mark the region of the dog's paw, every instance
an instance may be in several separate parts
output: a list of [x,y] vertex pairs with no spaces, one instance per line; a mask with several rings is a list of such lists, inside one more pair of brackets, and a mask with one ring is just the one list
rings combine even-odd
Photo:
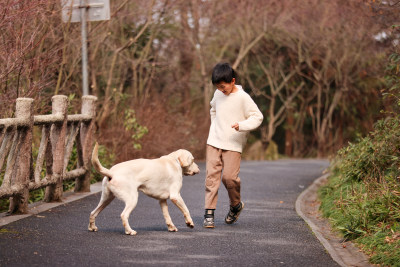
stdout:
[[129,235],[133,236],[137,234],[137,232],[133,230],[128,230],[130,231],[125,231],[126,236],[127,235]]
[[190,228],[194,228],[194,224],[192,220],[191,222],[186,222],[186,225]]
[[93,232],[97,232],[98,230],[98,228],[94,225],[89,224],[88,229],[89,231]]
[[174,225],[170,226],[169,224],[168,226],[168,231],[171,232],[177,232],[178,230]]

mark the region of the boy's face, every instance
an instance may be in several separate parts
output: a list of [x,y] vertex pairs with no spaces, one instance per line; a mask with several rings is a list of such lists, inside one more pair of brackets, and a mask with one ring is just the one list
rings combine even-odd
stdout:
[[235,87],[235,79],[234,77],[230,83],[223,82],[219,82],[221,83],[216,84],[217,89],[223,93],[227,96],[234,91]]

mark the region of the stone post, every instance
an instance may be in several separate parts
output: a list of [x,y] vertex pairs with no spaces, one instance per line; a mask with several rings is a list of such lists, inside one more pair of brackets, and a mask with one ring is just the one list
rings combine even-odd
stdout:
[[27,213],[29,200],[29,190],[28,186],[30,179],[31,170],[32,148],[33,111],[33,99],[29,98],[18,98],[16,101],[16,113],[15,117],[23,122],[23,126],[16,126],[18,131],[20,132],[18,143],[15,153],[17,153],[18,160],[17,158],[16,174],[11,181],[11,186],[15,186],[20,188],[18,195],[10,198],[9,213]]
[[65,139],[67,126],[67,111],[69,102],[67,96],[61,95],[56,95],[52,97],[52,116],[58,116],[62,119],[59,123],[55,123],[51,126],[50,135],[50,143],[52,155],[52,173],[53,177],[56,177],[57,183],[53,185],[46,187],[46,191],[44,201],[48,202],[53,201],[61,201],[62,196],[63,192],[63,171],[65,143]]
[[82,115],[92,118],[88,121],[84,120],[81,124],[80,133],[80,141],[82,152],[82,156],[81,163],[86,170],[85,175],[76,179],[75,192],[89,192],[90,190],[91,159],[92,148],[93,142],[93,138],[95,127],[96,109],[96,105],[97,97],[89,95],[82,97],[82,106],[81,111]]

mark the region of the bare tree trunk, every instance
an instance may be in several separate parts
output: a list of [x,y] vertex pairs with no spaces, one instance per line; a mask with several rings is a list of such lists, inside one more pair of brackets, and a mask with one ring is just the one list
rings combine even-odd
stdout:
[[290,108],[285,112],[287,113],[286,120],[285,139],[285,155],[289,157],[292,157],[293,155],[293,137],[294,121],[293,110],[294,109]]
[[[193,64],[194,57],[192,51],[193,48],[190,42],[187,38],[182,38],[179,43],[179,74],[180,72],[179,89],[181,90],[181,94],[184,112],[186,113],[190,111],[191,107],[190,84],[191,75],[191,71]],[[187,32],[190,32],[190,28],[188,23],[188,19],[187,15],[188,9],[186,4],[181,5],[180,14],[182,31],[181,33],[183,37]]]
[[329,133],[331,129],[331,124],[333,113],[335,109],[338,105],[342,95],[342,91],[341,89],[337,89],[330,104],[327,108],[327,112],[324,114],[323,118],[317,118],[317,125],[320,125],[317,129],[317,135],[318,151],[317,156],[320,158],[326,156],[327,148],[329,144],[327,144],[327,140]]

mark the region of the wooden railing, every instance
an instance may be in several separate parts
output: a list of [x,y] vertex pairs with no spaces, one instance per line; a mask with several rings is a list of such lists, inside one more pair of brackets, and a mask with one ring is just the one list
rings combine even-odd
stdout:
[[[96,98],[95,96],[83,96],[81,114],[69,115],[67,113],[69,102],[67,96],[61,95],[52,96],[52,114],[46,115],[33,115],[33,98],[18,98],[16,102],[16,112],[15,118],[0,119],[0,175],[3,179],[0,188],[0,198],[10,197],[9,213],[27,213],[28,207],[29,192],[37,189],[46,187],[44,201],[61,201],[63,193],[63,181],[75,179],[75,192],[90,192],[90,161],[94,130]],[[36,159],[34,159],[32,152],[34,130],[39,131],[34,127],[41,127],[41,138]],[[76,168],[72,170],[66,170],[75,144],[77,154],[77,161]]]

